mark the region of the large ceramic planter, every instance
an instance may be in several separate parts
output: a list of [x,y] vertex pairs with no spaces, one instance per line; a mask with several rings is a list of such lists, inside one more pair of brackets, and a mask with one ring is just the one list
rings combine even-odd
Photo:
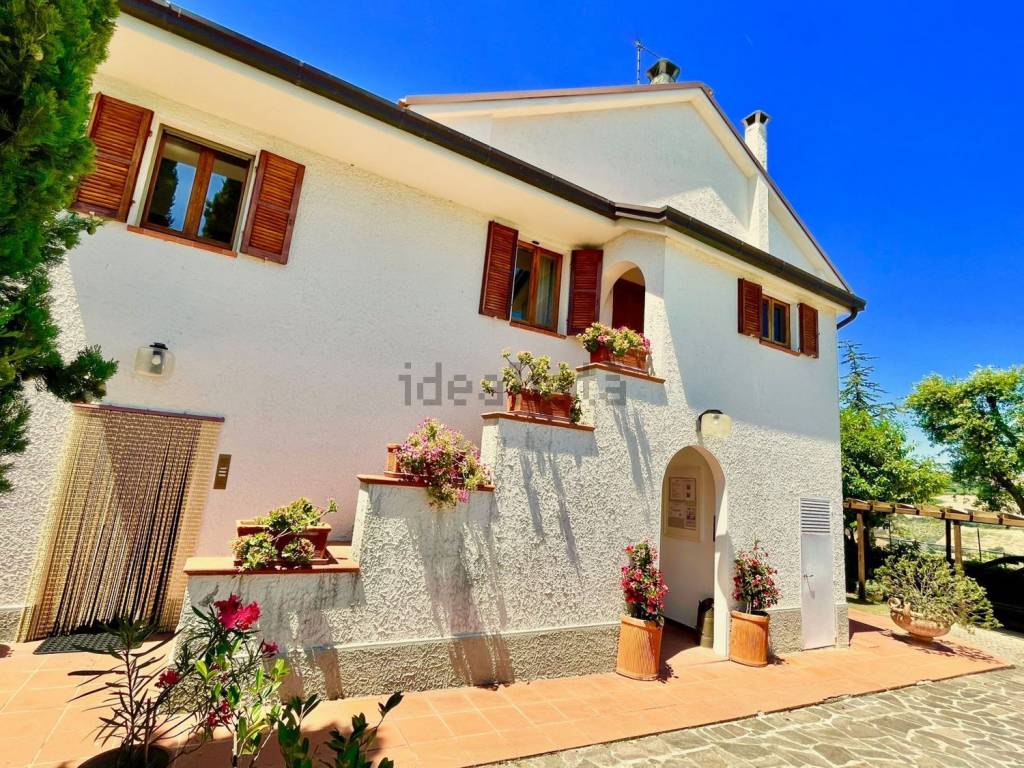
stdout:
[[554,394],[546,397],[537,392],[530,390],[524,390],[517,394],[508,394],[507,405],[508,411],[533,417],[537,417],[565,423],[571,423],[571,416],[574,397],[568,394]]
[[929,643],[936,638],[947,634],[951,630],[950,626],[914,613],[909,604],[904,604],[896,597],[889,600],[890,617],[897,626],[909,633],[912,639],[925,643]]
[[[332,528],[328,523],[315,526],[311,526],[296,534],[288,533],[280,535],[274,539],[274,544],[279,554],[290,543],[297,538],[308,539],[314,545],[314,561],[322,561],[327,559],[327,542]],[[236,525],[236,534],[239,538],[267,531],[267,527],[250,520],[237,520]]]
[[595,351],[590,352],[590,362],[606,364],[646,373],[648,368],[649,351],[643,347],[631,350],[621,357],[616,356],[606,347],[602,347]]
[[660,663],[660,654],[663,626],[657,622],[622,616],[620,622],[620,632],[616,668],[618,674],[637,680],[654,680],[658,678]]
[[729,660],[749,666],[759,667],[767,665],[769,657],[769,619],[768,615],[751,614],[733,610],[731,614],[731,622],[729,644]]

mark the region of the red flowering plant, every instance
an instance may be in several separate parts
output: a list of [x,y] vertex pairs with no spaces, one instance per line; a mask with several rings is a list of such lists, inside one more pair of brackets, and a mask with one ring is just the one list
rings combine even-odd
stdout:
[[595,321],[586,329],[576,337],[588,352],[596,352],[603,347],[608,349],[614,357],[622,357],[636,349],[650,350],[650,340],[641,333],[624,326],[617,329]]
[[751,551],[739,551],[734,561],[735,569],[733,599],[745,606],[745,613],[763,612],[778,603],[781,595],[774,581],[778,571],[768,564],[768,555],[756,540]]
[[212,738],[217,727],[228,731],[232,738],[232,765],[238,766],[246,758],[251,766],[258,758],[282,713],[278,691],[288,672],[285,662],[278,657],[278,644],[259,639],[257,625],[261,612],[259,602],[244,603],[238,595],[232,594],[225,599],[213,602],[205,611],[193,607],[194,621],[179,645],[175,668],[191,670],[191,684],[179,687],[180,694],[174,704],[196,713],[195,731],[200,744]]
[[469,492],[490,483],[489,471],[480,463],[479,451],[462,433],[430,417],[421,423],[415,432],[411,433],[399,448],[397,459],[399,471],[411,474],[424,479],[430,504],[437,509],[452,508],[458,503],[468,501]]
[[621,568],[622,577],[621,584],[625,598],[628,615],[641,620],[663,623],[665,597],[668,592],[661,571],[656,566],[657,552],[649,541],[645,540],[635,545],[629,545],[624,549],[629,562]]

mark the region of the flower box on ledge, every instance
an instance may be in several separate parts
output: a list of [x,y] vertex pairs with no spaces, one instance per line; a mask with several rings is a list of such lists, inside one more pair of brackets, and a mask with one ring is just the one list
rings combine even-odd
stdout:
[[[302,538],[312,542],[314,549],[314,557],[311,564],[322,564],[328,562],[327,542],[332,529],[329,524],[324,523],[319,525],[306,527],[301,533],[282,533],[274,539],[274,545],[279,554],[290,543],[297,538]],[[252,520],[236,520],[236,534],[238,538],[269,531],[267,527]]]
[[515,413],[536,418],[548,419],[552,421],[572,424],[573,395],[560,393],[546,396],[532,390],[523,390],[516,394],[507,394],[507,410],[511,413]]
[[640,372],[647,373],[649,352],[646,348],[634,348],[621,357],[615,356],[607,347],[603,346],[597,350],[590,352],[590,363],[595,364],[604,364]]

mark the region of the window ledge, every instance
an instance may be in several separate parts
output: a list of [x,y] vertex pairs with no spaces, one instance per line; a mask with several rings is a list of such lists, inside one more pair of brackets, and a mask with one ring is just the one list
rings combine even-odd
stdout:
[[758,341],[763,346],[787,353],[794,356],[801,356],[800,352],[787,346],[776,343],[759,337]]
[[550,336],[563,339],[567,338],[567,336],[556,331],[525,323],[518,321],[510,320],[509,324],[513,327]]
[[127,225],[128,231],[134,233],[207,251],[234,258],[238,256],[237,252],[230,249],[201,242],[184,237],[133,225]]

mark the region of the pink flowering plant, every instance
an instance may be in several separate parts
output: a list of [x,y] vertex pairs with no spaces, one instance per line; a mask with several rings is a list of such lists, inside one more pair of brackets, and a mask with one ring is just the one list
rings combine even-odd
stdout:
[[736,556],[734,563],[735,568],[733,597],[739,604],[744,605],[746,613],[762,612],[778,603],[781,596],[774,579],[778,571],[768,564],[768,555],[756,540],[751,550],[740,551]]
[[453,508],[459,503],[468,501],[469,492],[489,484],[491,480],[489,472],[480,462],[479,450],[460,432],[432,418],[428,418],[401,444],[397,456],[398,470],[424,479],[427,484],[426,489],[431,506],[438,509]]
[[634,350],[639,349],[650,350],[650,340],[640,333],[624,326],[618,329],[595,321],[583,332],[577,335],[577,338],[588,352],[596,352],[602,348],[607,348],[613,356],[622,357]]
[[661,571],[656,566],[657,552],[649,541],[645,540],[635,545],[628,545],[624,550],[628,561],[621,569],[622,576],[621,583],[629,616],[638,619],[663,623],[665,597],[668,592]]

